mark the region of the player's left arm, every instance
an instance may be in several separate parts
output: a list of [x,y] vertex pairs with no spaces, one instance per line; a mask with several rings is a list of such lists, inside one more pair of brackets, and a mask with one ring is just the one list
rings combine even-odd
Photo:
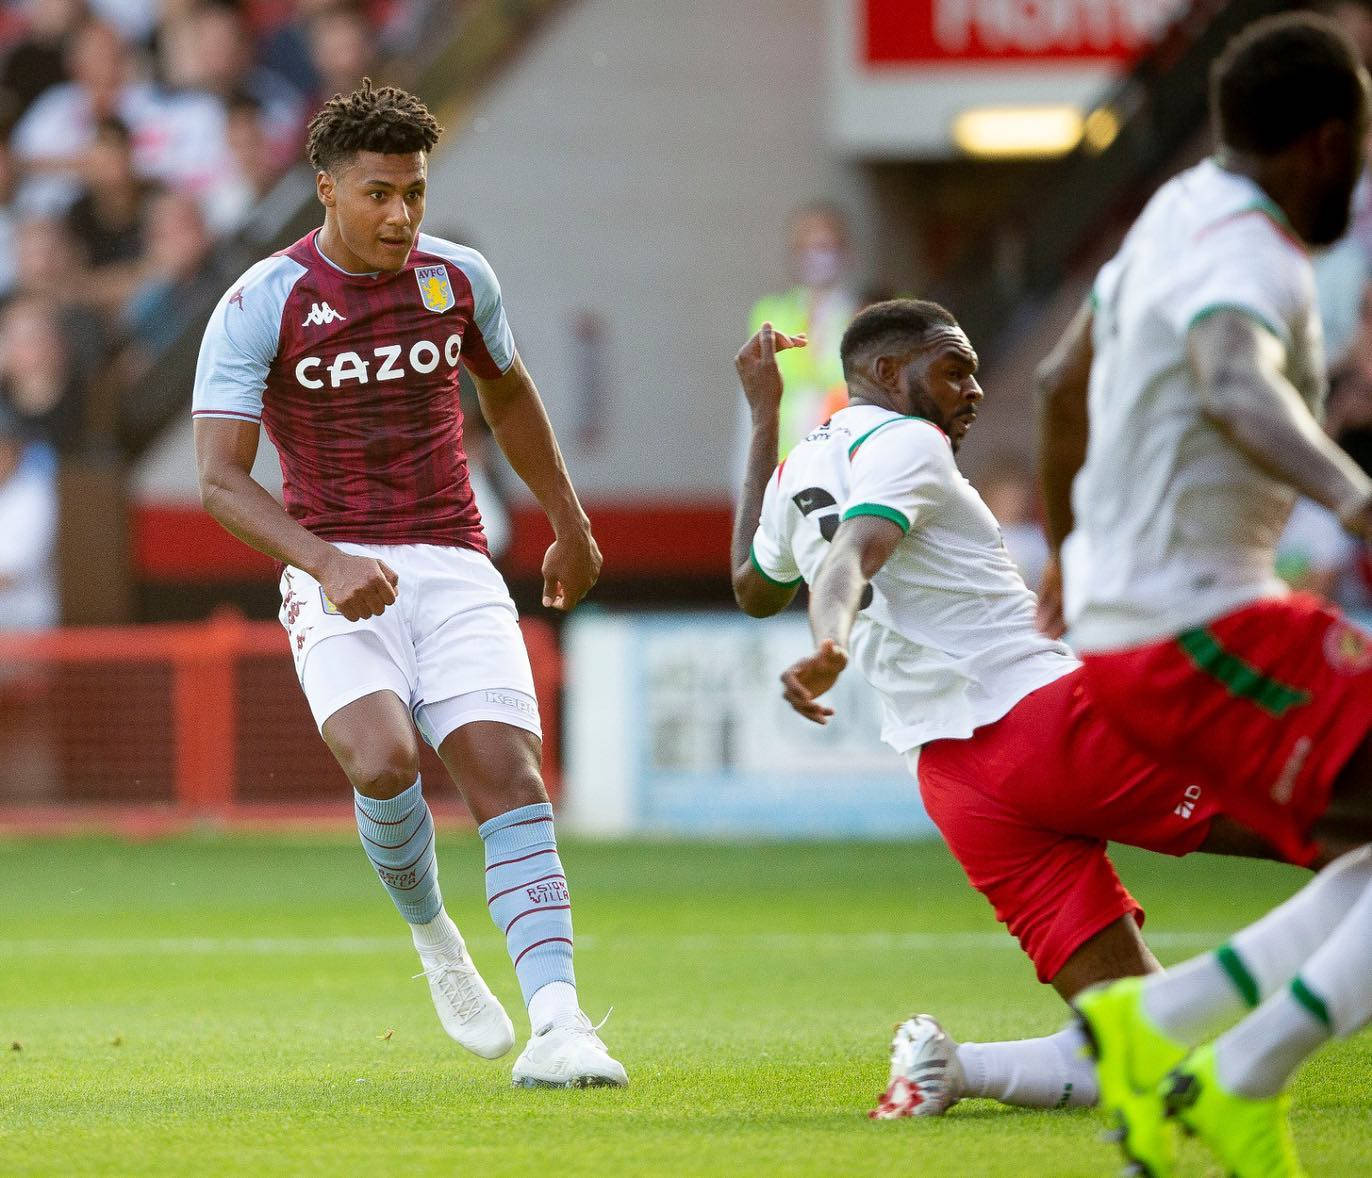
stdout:
[[825,723],[833,710],[819,703],[817,698],[830,689],[847,664],[849,638],[869,586],[911,530],[923,527],[941,508],[949,486],[957,476],[950,443],[941,430],[922,420],[892,418],[862,436],[849,450],[852,475],[840,524],[810,587],[809,615],[815,646],[813,653],[794,664],[782,676],[785,698],[797,712],[817,723]]
[[1040,483],[1044,500],[1045,528],[1050,549],[1038,595],[1037,623],[1042,631],[1055,639],[1065,633],[1059,556],[1061,545],[1073,528],[1071,493],[1075,477],[1084,463],[1089,432],[1087,396],[1093,355],[1092,344],[1093,309],[1089,301],[1084,304],[1036,373],[1036,439]]
[[484,417],[512,468],[539,501],[553,528],[555,539],[545,555],[543,566],[543,604],[562,611],[573,609],[597,581],[602,565],[601,553],[592,534],[590,522],[577,497],[541,397],[517,352],[505,373],[491,379],[472,372]]
[[1344,527],[1366,538],[1372,531],[1372,480],[1325,434],[1285,373],[1286,341],[1246,310],[1226,307],[1196,320],[1187,335],[1188,357],[1206,417],[1259,468],[1336,513]]
[[732,585],[737,604],[749,617],[770,617],[787,607],[794,598],[800,582],[780,582],[765,574],[757,562],[753,544],[759,532],[766,497],[778,451],[779,409],[784,385],[775,359],[778,351],[807,345],[805,335],[789,337],[765,322],[736,355],[735,366],[750,413],[750,438],[744,478],[734,520],[731,545]]
[[816,651],[793,664],[781,676],[784,698],[800,714],[822,726],[834,712],[817,699],[830,689],[848,664],[848,640],[862,602],[863,593],[906,534],[906,529],[885,515],[865,514],[847,518],[840,526],[810,590],[809,616]]

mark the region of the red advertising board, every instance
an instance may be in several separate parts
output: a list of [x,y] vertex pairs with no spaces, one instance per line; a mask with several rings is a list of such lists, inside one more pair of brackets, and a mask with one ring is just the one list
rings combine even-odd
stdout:
[[957,65],[1068,62],[1130,62],[1187,6],[1188,0],[850,0],[861,7],[864,24],[860,44],[865,67],[919,68],[934,65]]

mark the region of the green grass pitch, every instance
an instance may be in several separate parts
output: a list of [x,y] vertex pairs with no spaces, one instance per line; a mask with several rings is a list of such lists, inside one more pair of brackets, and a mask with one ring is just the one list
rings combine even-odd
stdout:
[[[897,1017],[927,1008],[961,1038],[1016,1036],[1056,1030],[1065,1016],[939,845],[563,844],[575,905],[582,1001],[595,1019],[615,1004],[604,1036],[631,1073],[629,1091],[531,1092],[508,1086],[513,1055],[493,1064],[462,1054],[440,1031],[404,929],[350,838],[241,837],[127,843],[99,839],[0,843],[0,1173],[11,1175],[604,1175],[1109,1175],[1119,1168],[1091,1113],[1026,1113],[970,1101],[941,1121],[868,1122],[863,1115],[884,1083],[886,1038]],[[1122,853],[1121,872],[1150,912],[1149,929],[1164,960],[1181,958],[1252,919],[1304,878],[1288,868],[1199,859],[1183,863]],[[1367,1088],[1372,1039],[1365,1037],[1332,1047],[1299,1077],[1295,1128],[1312,1175],[1372,1173]],[[509,960],[484,911],[479,843],[470,835],[447,834],[439,845],[447,900],[485,974],[526,1035]],[[1187,1146],[1185,1174],[1207,1172],[1200,1150]]]

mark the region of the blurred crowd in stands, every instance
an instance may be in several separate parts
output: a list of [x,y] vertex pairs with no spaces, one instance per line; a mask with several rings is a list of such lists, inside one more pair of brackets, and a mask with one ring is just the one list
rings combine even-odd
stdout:
[[156,356],[187,327],[185,316],[233,278],[215,252],[252,220],[254,210],[287,169],[302,160],[306,125],[312,112],[333,93],[350,91],[378,58],[412,51],[437,0],[8,0],[0,5],[0,530],[0,609],[7,624],[43,624],[56,618],[55,593],[14,600],[15,562],[33,561],[33,552],[8,530],[14,503],[22,503],[38,537],[55,511],[32,509],[36,498],[56,501],[57,458],[118,453],[121,417]]
[[189,287],[224,285],[213,261],[215,244],[241,230],[282,172],[301,158],[307,119],[324,97],[353,88],[381,48],[404,48],[425,5],[417,0],[90,0],[29,0],[0,9],[0,375],[0,398],[35,437],[66,453],[112,444],[117,436],[120,397],[182,328]]

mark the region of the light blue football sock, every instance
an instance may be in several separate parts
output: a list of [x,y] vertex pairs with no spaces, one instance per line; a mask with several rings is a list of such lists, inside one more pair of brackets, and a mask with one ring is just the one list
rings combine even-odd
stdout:
[[483,823],[478,830],[485,846],[487,899],[492,919],[506,936],[508,950],[527,1005],[537,991],[552,982],[564,982],[575,987],[571,903],[563,870],[556,848],[551,805],[540,803],[515,809]]
[[430,810],[422,795],[420,780],[392,799],[374,799],[355,792],[355,817],[364,850],[400,913],[409,924],[427,924],[436,918],[442,909],[434,844],[434,826]]

